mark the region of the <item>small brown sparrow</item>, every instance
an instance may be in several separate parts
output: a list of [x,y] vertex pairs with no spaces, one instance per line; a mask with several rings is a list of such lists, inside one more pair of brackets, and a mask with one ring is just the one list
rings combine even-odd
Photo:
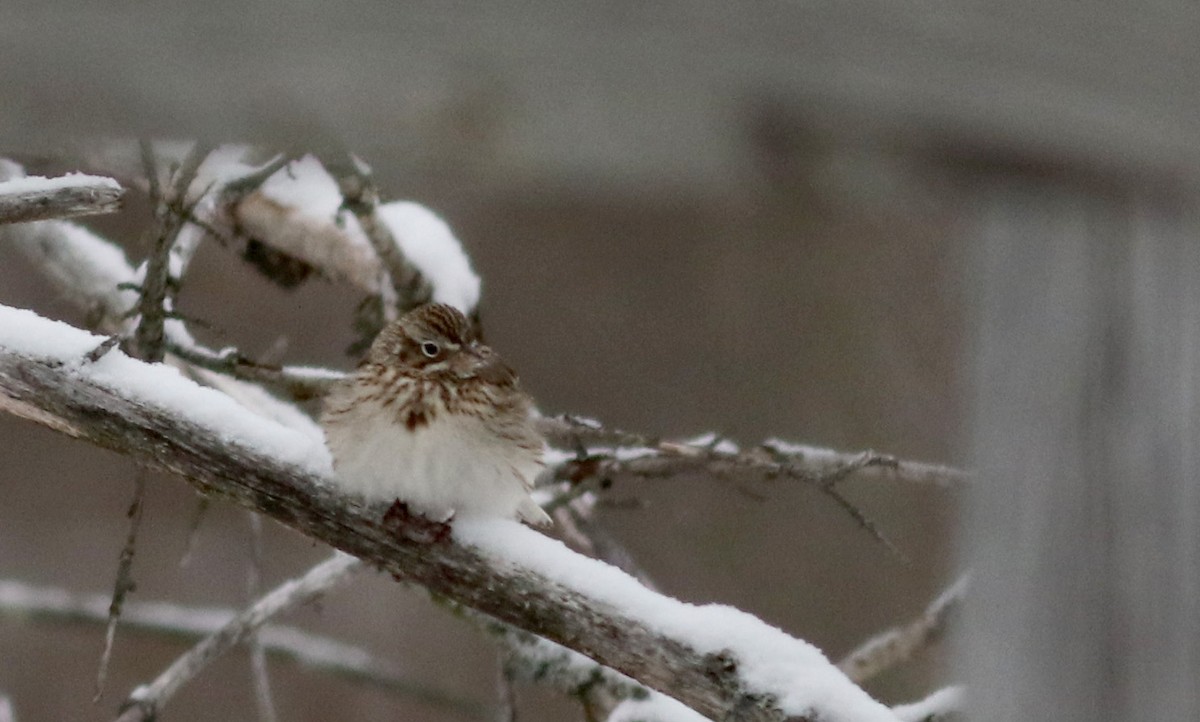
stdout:
[[357,372],[330,391],[320,421],[334,460],[335,479],[341,488],[371,501],[397,500],[390,513],[414,511],[437,524],[453,517],[515,517],[533,525],[549,525],[551,520],[529,495],[535,478],[542,469],[544,442],[532,423],[532,399],[520,388],[516,374],[488,347],[479,342],[468,319],[451,305],[429,304],[413,310],[381,330]]

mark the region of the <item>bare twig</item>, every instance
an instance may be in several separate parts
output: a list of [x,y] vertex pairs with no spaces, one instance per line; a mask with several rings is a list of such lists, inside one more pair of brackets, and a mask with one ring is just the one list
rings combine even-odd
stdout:
[[[849,719],[888,720],[892,716],[836,671],[813,648],[726,607],[690,607],[640,587],[613,568],[583,558],[517,524],[502,523],[503,539],[520,543],[519,558],[488,533],[492,526],[458,523],[451,538],[430,546],[382,526],[383,507],[352,504],[327,482],[318,466],[297,466],[280,458],[310,447],[306,437],[262,421],[205,392],[205,414],[156,400],[158,368],[110,353],[102,376],[71,361],[71,352],[21,344],[21,339],[55,337],[71,345],[94,346],[99,340],[60,324],[7,310],[7,325],[20,324],[20,334],[9,333],[0,349],[0,409],[127,454],[142,463],[182,475],[203,492],[256,509],[305,534],[331,544],[403,578],[498,619],[586,653],[591,658],[678,699],[705,715],[749,721],[784,719],[783,699],[797,720],[819,717],[824,703],[803,692],[808,669],[822,681],[820,699],[839,706]],[[720,630],[735,622],[740,634],[697,643],[679,629],[661,628],[644,610],[657,610],[653,619],[692,618],[688,629]],[[758,634],[769,636],[775,662],[795,671],[768,679],[745,675],[760,667],[762,647],[747,640]],[[551,561],[582,571],[568,582],[549,571]],[[610,597],[618,583],[623,602]],[[608,579],[604,585],[581,583],[585,580]],[[755,663],[743,665],[743,655],[752,655]],[[796,679],[796,686],[782,684],[782,678]],[[124,385],[112,387],[116,373]]]
[[125,543],[120,553],[114,588],[108,610],[108,617],[103,649],[99,663],[94,689],[93,702],[98,701],[102,696],[115,639],[115,635],[127,594],[135,588],[131,572],[133,559],[136,551],[136,543],[144,508],[146,473],[140,469],[135,476],[135,486],[134,497],[128,510],[129,526]]
[[852,454],[771,439],[753,448],[740,450],[716,436],[706,436],[689,442],[667,441],[654,437],[608,428],[593,420],[575,416],[562,415],[538,419],[539,430],[555,447],[572,449],[583,443],[597,462],[607,464],[609,473],[648,477],[675,476],[707,468],[711,473],[753,481],[770,481],[789,478],[820,484],[841,481],[849,475],[890,479],[916,485],[955,487],[969,483],[970,474],[951,467],[899,460],[890,455],[867,452]]
[[841,493],[838,485],[851,476],[875,469],[899,472],[905,464],[891,456],[865,452],[855,455],[795,446],[782,450],[782,442],[772,440],[748,451],[741,451],[729,441],[710,435],[689,441],[663,441],[617,431],[607,431],[590,421],[581,429],[587,437],[631,442],[635,445],[603,448],[584,448],[577,420],[555,419],[540,418],[539,425],[544,434],[555,443],[579,448],[574,457],[560,464],[552,471],[556,480],[567,484],[565,490],[547,504],[552,509],[567,504],[583,494],[605,488],[620,479],[667,478],[690,474],[710,476],[733,483],[742,492],[749,493],[748,484],[790,479],[809,484],[833,500],[861,527],[901,559],[907,559],[880,531],[873,521]]
[[558,526],[566,534],[578,537],[582,542],[583,551],[624,571],[637,579],[649,589],[658,589],[657,585],[649,575],[633,558],[631,554],[604,529],[573,507],[569,507],[553,515]]
[[229,375],[242,380],[262,383],[277,389],[298,401],[306,400],[322,396],[337,381],[345,377],[344,373],[315,367],[283,366],[259,363],[247,358],[234,349],[228,349],[218,352],[195,343],[188,339],[168,338],[166,347],[171,354],[188,363],[197,367]]
[[134,722],[154,719],[157,714],[178,689],[199,674],[207,665],[239,644],[274,616],[309,602],[349,578],[352,573],[364,567],[358,559],[338,553],[328,560],[316,566],[303,576],[280,585],[176,660],[150,684],[139,687],[132,692],[125,709],[118,718],[119,722]]
[[343,198],[343,206],[354,214],[376,253],[388,277],[395,296],[395,312],[402,313],[428,302],[432,296],[433,290],[427,279],[405,256],[388,225],[380,218],[377,212],[379,197],[370,166],[351,153],[345,164],[330,167],[337,179]]
[[[258,630],[254,630],[247,639],[258,714],[260,722],[276,722],[278,718],[271,688],[264,645]],[[261,517],[253,512],[247,512],[251,538],[251,552],[247,570],[247,590],[250,600],[258,597],[261,585],[263,549]]]
[[211,505],[211,501],[206,497],[198,496],[195,505],[193,513],[188,526],[184,552],[181,556],[179,563],[181,568],[187,567],[190,563],[198,543],[202,523]]
[[940,594],[926,609],[921,616],[905,625],[887,630],[869,639],[839,662],[838,666],[849,678],[858,683],[866,682],[884,671],[912,658],[916,653],[941,637],[949,621],[960,606],[968,587],[969,575],[963,575]]
[[51,179],[41,178],[23,178],[0,182],[0,224],[25,222],[76,217],[110,213],[119,210],[124,190],[114,179],[108,177],[74,174]]
[[[376,657],[366,650],[332,639],[308,633],[295,628],[268,624],[258,630],[259,638],[265,650],[273,656],[400,694],[426,704],[453,712],[465,718],[480,719],[485,717],[483,704],[463,699],[444,691],[419,685],[406,677],[399,665]],[[33,586],[11,580],[0,580],[0,613],[56,622],[67,621],[94,625],[106,623],[109,596],[101,594],[75,594],[59,588]],[[123,631],[147,633],[171,639],[192,640],[206,637],[219,631],[237,615],[234,609],[190,607],[168,603],[128,601],[122,615]]]
[[505,653],[499,652],[497,662],[497,712],[495,716],[496,722],[517,722],[517,711],[513,676],[508,667]]
[[171,250],[187,222],[186,217],[192,211],[188,199],[188,191],[209,148],[198,143],[192,146],[176,174],[171,189],[163,189],[158,181],[158,167],[152,145],[147,141],[142,141],[141,146],[146,175],[149,181],[152,201],[159,227],[154,246],[145,266],[137,309],[140,316],[134,338],[134,346],[141,357],[149,361],[162,361],[164,354],[164,323],[170,311],[171,271]]

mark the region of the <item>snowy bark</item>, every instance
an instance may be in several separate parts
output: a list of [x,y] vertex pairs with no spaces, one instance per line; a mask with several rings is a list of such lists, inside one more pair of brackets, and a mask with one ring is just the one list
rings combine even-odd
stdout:
[[[111,178],[76,174],[57,178],[22,178],[0,182],[0,224],[56,219],[102,214],[119,210],[124,189]],[[0,175],[10,175],[1,169]]]

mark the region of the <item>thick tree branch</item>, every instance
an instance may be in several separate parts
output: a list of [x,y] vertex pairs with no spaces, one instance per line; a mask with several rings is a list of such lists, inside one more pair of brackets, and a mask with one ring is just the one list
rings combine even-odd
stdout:
[[[294,445],[312,443],[262,419],[252,427],[225,396],[172,380],[174,406],[155,396],[166,369],[135,362],[116,350],[93,366],[81,359],[101,339],[21,311],[4,310],[0,346],[0,409],[125,454],[142,464],[180,475],[203,492],[264,513],[289,526],[447,598],[578,651],[680,701],[713,719],[752,720],[812,719],[893,720],[894,716],[847,680],[814,649],[728,607],[692,607],[652,593],[611,567],[571,554],[557,543],[511,522],[458,524],[448,542],[431,545],[413,541],[382,524],[383,507],[363,507],[340,495],[324,477],[328,470]],[[767,675],[774,661],[790,673]],[[588,571],[563,578],[559,567]],[[684,617],[696,623],[685,630],[674,623]],[[733,627],[741,632],[722,636],[718,631]],[[718,636],[691,636],[692,628]]]
[[[293,627],[267,624],[258,631],[259,639],[265,651],[270,655],[396,693],[425,704],[446,710],[468,719],[482,719],[485,715],[481,703],[456,697],[448,692],[421,685],[406,677],[399,665],[376,657],[364,649],[333,639],[312,634]],[[105,625],[110,596],[102,594],[76,594],[60,588],[33,586],[12,580],[0,580],[0,613],[56,622],[64,621],[95,625]],[[122,614],[122,626],[126,631],[148,633],[158,637],[192,641],[212,635],[227,625],[239,613],[234,609],[193,607],[170,603],[133,601],[126,604]]]
[[15,223],[86,216],[110,213],[119,210],[124,190],[113,178],[76,174],[54,178],[28,177],[0,182],[0,224]]

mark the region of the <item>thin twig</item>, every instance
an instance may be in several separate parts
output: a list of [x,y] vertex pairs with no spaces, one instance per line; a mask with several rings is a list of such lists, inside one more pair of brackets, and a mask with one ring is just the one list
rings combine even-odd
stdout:
[[333,557],[313,568],[303,576],[280,585],[176,660],[150,684],[139,687],[131,693],[125,709],[119,717],[117,722],[143,722],[153,719],[179,688],[197,676],[210,663],[236,646],[273,617],[313,600],[349,578],[350,574],[364,567],[360,560],[337,552]]
[[28,177],[0,182],[0,224],[14,223],[67,218],[111,213],[120,209],[124,190],[113,178],[72,174],[51,179]]
[[635,578],[649,589],[658,590],[657,585],[646,570],[637,563],[627,549],[616,540],[604,529],[574,507],[569,507],[555,515],[555,520],[562,528],[570,530],[586,541],[588,554],[621,569]]
[[325,394],[332,385],[345,377],[344,373],[315,367],[282,366],[259,363],[244,356],[235,349],[228,349],[218,352],[187,340],[168,338],[166,346],[169,353],[190,364],[207,370],[229,375],[242,380],[262,383],[282,391],[294,400],[301,401],[319,397]]
[[395,295],[395,311],[402,313],[428,302],[432,296],[432,286],[416,266],[406,258],[391,230],[377,213],[379,197],[370,166],[351,153],[345,163],[331,167],[343,197],[343,206],[355,216],[379,258],[386,272]]
[[517,711],[513,677],[508,667],[505,652],[498,650],[497,667],[497,712],[495,716],[496,722],[517,722],[518,716]]
[[133,499],[127,513],[129,524],[126,540],[120,553],[114,588],[108,610],[108,616],[103,648],[98,667],[93,698],[93,702],[99,701],[102,696],[115,640],[115,635],[127,594],[135,588],[131,572],[141,520],[143,515],[146,478],[146,472],[139,469],[135,476],[135,489]]
[[184,569],[189,565],[197,547],[202,523],[211,505],[211,500],[203,496],[198,496],[188,527],[184,553],[180,557],[179,566]]
[[[265,650],[272,656],[396,693],[469,719],[482,719],[487,716],[481,703],[461,698],[448,692],[423,686],[407,678],[399,665],[376,657],[366,650],[333,639],[312,634],[293,627],[268,624],[258,630],[259,638]],[[106,623],[110,596],[102,594],[76,594],[60,588],[32,586],[21,582],[0,579],[0,613],[57,623],[65,621],[93,625]],[[128,633],[152,634],[156,637],[189,641],[204,638],[219,631],[237,615],[237,609],[181,606],[173,603],[127,601],[122,614],[122,630]]]
[[970,474],[952,467],[901,460],[889,455],[870,452],[851,454],[770,439],[755,447],[745,450],[719,443],[722,439],[711,436],[688,442],[666,441],[656,437],[605,427],[595,420],[569,415],[538,418],[538,429],[555,447],[572,449],[583,443],[592,455],[602,460],[618,458],[617,450],[645,450],[640,454],[626,454],[619,468],[641,476],[670,476],[692,472],[699,466],[709,465],[725,474],[753,469],[763,481],[784,477],[824,482],[834,475],[878,476],[911,484],[956,487],[970,483]]
[[[256,703],[260,722],[277,722],[278,717],[275,706],[268,672],[265,649],[257,629],[247,639]],[[251,552],[247,570],[247,592],[250,599],[258,598],[260,590],[262,573],[263,549],[261,516],[252,512],[247,512],[251,541],[250,546]]]
[[186,223],[185,215],[191,211],[188,199],[188,191],[204,158],[208,155],[210,148],[199,143],[192,146],[182,162],[170,189],[163,189],[158,180],[158,167],[151,142],[141,141],[143,163],[151,191],[151,201],[154,205],[158,229],[153,249],[145,265],[145,273],[140,285],[140,296],[137,308],[140,317],[134,339],[134,345],[140,357],[151,362],[162,361],[164,353],[164,324],[170,311],[171,273],[170,261],[172,248]]
[[921,616],[903,626],[892,628],[870,638],[838,663],[838,667],[852,680],[858,683],[866,682],[881,673],[913,657],[916,653],[941,637],[949,621],[961,604],[969,586],[969,575],[965,574],[944,590],[926,609]]

